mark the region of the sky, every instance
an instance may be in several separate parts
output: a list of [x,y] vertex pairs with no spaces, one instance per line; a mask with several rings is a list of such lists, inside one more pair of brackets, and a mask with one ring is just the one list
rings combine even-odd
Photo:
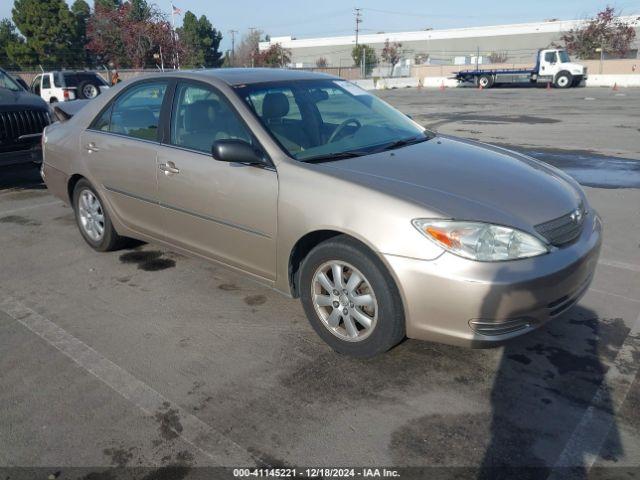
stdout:
[[[357,4],[340,0],[266,0],[173,0],[173,4],[184,11],[190,10],[198,16],[205,14],[215,27],[223,33],[222,49],[230,49],[230,29],[245,33],[250,28],[257,28],[273,36],[291,35],[298,38],[352,34],[354,27],[353,7],[362,8],[363,23],[360,24],[362,33],[369,33],[464,27],[540,21],[552,18],[565,20],[591,17],[608,4],[625,14],[640,14],[640,0],[599,1],[595,0],[537,0],[533,1],[513,0],[457,0],[453,1],[433,0],[360,0]],[[0,0],[0,18],[10,17],[13,0]],[[169,14],[172,0],[156,0],[155,3]],[[175,16],[176,26],[181,23],[181,16]]]

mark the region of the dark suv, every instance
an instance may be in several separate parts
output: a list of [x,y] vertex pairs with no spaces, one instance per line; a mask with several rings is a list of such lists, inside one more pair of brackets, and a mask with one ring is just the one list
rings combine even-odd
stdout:
[[48,105],[39,97],[27,91],[6,72],[0,69],[0,166],[3,166],[30,161],[40,163],[42,159],[40,139],[44,128],[51,123],[52,119]]

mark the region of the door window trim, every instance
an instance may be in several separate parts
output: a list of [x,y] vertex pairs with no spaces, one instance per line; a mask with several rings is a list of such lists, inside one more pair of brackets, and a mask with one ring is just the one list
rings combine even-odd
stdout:
[[[163,116],[165,105],[172,93],[171,88],[174,87],[175,79],[171,78],[166,79],[162,78],[150,78],[137,81],[128,86],[112,98],[95,116],[89,125],[86,129],[96,133],[115,136],[157,145],[162,143],[164,131],[163,124]],[[109,117],[109,126],[111,126],[111,119],[113,111],[113,107],[120,98],[132,89],[146,83],[166,83],[167,85],[161,106],[156,136],[155,140],[144,139],[115,132],[100,130],[95,128],[96,123],[107,110],[110,110]]]
[[234,114],[241,125],[249,135],[257,148],[261,151],[268,162],[268,165],[263,165],[262,168],[275,171],[275,166],[266,150],[246,122],[238,110],[221,90],[212,84],[203,81],[184,78],[174,78],[174,83],[170,92],[171,100],[168,104],[168,113],[161,109],[161,113],[167,114],[163,121],[163,139],[160,143],[162,146],[202,155],[211,158],[211,153],[209,153],[183,146],[170,143],[171,135],[171,126],[177,102],[177,94],[179,84],[186,84],[201,88],[209,89],[219,97],[220,101],[226,104],[232,114]]

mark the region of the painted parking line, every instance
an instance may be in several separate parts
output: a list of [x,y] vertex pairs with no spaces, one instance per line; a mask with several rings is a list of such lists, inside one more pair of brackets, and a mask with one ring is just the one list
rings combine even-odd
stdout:
[[[640,349],[640,313],[620,348],[613,363],[605,375],[601,384],[558,458],[548,479],[559,480],[565,477],[567,467],[581,467],[588,471],[594,464],[599,457],[599,453],[608,435],[615,418],[615,414],[624,403],[633,384],[640,366],[634,359],[633,353]],[[600,407],[602,398],[609,398],[610,408],[604,409]]]
[[23,326],[43,339],[49,344],[64,354],[86,371],[94,376],[140,409],[147,415],[152,417],[159,413],[171,411],[178,415],[182,429],[178,431],[172,427],[168,427],[178,436],[208,457],[219,466],[235,465],[244,466],[252,466],[262,464],[243,447],[169,400],[151,387],[54,323],[11,297],[0,298],[0,309]]
[[629,263],[612,260],[605,259],[601,259],[597,262],[600,264],[616,268],[624,269],[640,273],[640,265],[637,265]]
[[54,201],[48,202],[31,205],[8,210],[0,211],[0,215],[9,215],[23,211],[35,209],[48,206],[59,205],[61,206],[65,204],[61,201],[57,200],[58,201]]

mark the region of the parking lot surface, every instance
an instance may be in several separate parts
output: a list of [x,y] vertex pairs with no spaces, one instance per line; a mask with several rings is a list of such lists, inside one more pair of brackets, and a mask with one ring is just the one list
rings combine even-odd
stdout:
[[[474,478],[478,467],[532,467],[508,478],[581,478],[606,466],[618,473],[640,465],[640,246],[640,185],[633,184],[640,160],[640,90],[579,89],[567,91],[537,89],[439,90],[402,89],[379,94],[423,124],[445,133],[523,149],[574,174],[585,186],[591,204],[602,216],[606,236],[593,286],[576,307],[539,330],[498,349],[472,350],[410,340],[374,360],[356,360],[333,353],[312,331],[299,304],[237,273],[148,244],[112,253],[95,253],[84,243],[74,223],[73,212],[48,193],[32,166],[6,167],[0,175],[0,466],[41,466],[65,473],[65,467],[87,467],[83,478],[96,478],[108,466],[181,467],[174,478],[192,478],[198,466],[247,465],[470,467],[459,474]],[[627,173],[615,172],[619,160]]]

